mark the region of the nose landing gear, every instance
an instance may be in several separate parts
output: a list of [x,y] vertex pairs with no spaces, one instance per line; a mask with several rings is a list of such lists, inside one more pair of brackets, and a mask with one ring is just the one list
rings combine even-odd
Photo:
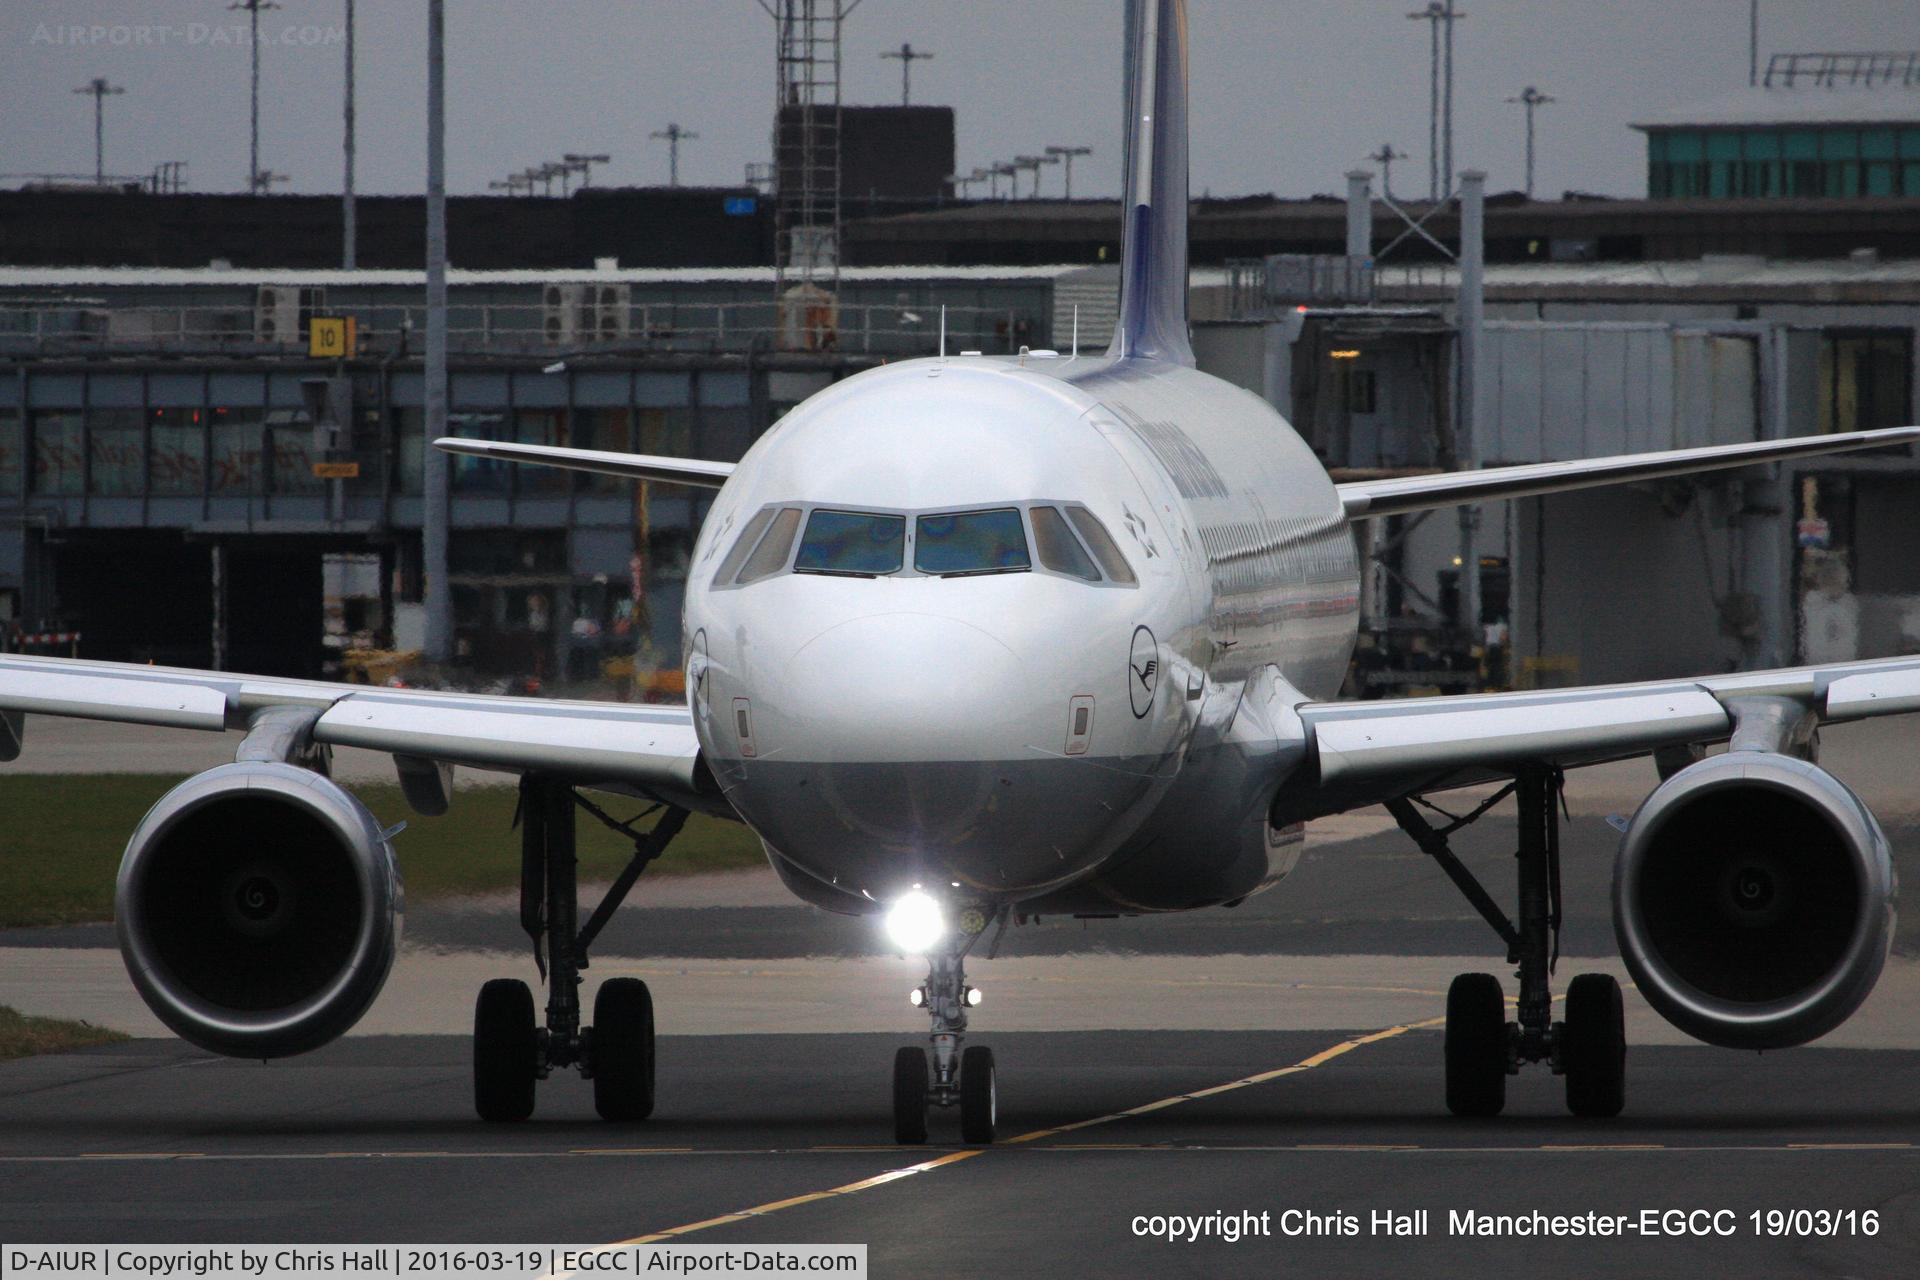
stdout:
[[982,1046],[961,1047],[968,1024],[967,1009],[978,1005],[982,994],[965,982],[964,959],[989,917],[972,909],[963,914],[961,930],[946,950],[928,954],[929,977],[912,995],[911,1002],[926,1009],[931,1021],[929,1048],[903,1047],[896,1052],[893,1075],[893,1099],[895,1142],[908,1146],[928,1141],[928,1115],[931,1107],[960,1108],[962,1140],[972,1144],[990,1144],[995,1140],[997,1121],[997,1075],[992,1049]]

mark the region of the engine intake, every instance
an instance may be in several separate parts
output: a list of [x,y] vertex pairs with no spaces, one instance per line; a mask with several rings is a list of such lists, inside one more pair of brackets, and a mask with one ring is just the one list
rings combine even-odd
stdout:
[[162,797],[134,830],[121,864],[116,891],[117,933],[130,976],[146,1003],[176,1034],[205,1049],[231,1056],[269,1058],[306,1052],[342,1035],[362,1016],[382,987],[397,949],[402,905],[401,882],[391,847],[366,806],[328,778],[290,764],[249,762],[221,766],[186,780]]
[[1623,958],[1646,999],[1677,1028],[1712,1044],[1751,1050],[1804,1044],[1834,1029],[1860,1006],[1880,976],[1893,934],[1896,883],[1888,843],[1872,814],[1847,787],[1812,763],[1770,752],[1732,751],[1696,762],[1673,776],[1649,795],[1626,830],[1617,859],[1613,887],[1615,930]]

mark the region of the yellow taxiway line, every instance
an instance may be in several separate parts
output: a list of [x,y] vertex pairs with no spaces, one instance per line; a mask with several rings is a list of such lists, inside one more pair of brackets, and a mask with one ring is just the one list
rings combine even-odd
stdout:
[[[1082,1121],[1028,1132],[1004,1141],[1005,1146],[1035,1143],[1050,1137],[1139,1116],[1198,1099],[1210,1097],[1315,1069],[1359,1048],[1416,1030],[1442,1025],[1445,1019],[1437,1018],[1391,1027],[1341,1042],[1290,1065],[1207,1088],[1173,1096]],[[855,1194],[985,1155],[992,1147],[971,1147],[837,1187],[770,1202],[603,1246],[608,1249],[667,1241],[708,1229],[749,1220],[791,1208]]]

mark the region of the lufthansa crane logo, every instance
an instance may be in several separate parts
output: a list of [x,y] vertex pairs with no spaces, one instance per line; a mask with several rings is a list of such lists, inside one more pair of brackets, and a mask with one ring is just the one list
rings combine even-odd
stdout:
[[1150,629],[1143,625],[1135,627],[1129,659],[1129,686],[1132,711],[1136,718],[1143,718],[1151,711],[1160,673],[1160,663],[1157,642]]

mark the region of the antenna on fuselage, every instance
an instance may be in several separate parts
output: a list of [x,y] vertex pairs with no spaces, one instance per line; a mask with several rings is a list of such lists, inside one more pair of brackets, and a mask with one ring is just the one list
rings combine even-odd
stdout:
[[1079,319],[1079,304],[1075,303],[1072,309],[1072,341],[1070,359],[1077,359],[1078,353]]
[[939,355],[943,361],[946,357],[947,305],[942,303],[940,314]]

